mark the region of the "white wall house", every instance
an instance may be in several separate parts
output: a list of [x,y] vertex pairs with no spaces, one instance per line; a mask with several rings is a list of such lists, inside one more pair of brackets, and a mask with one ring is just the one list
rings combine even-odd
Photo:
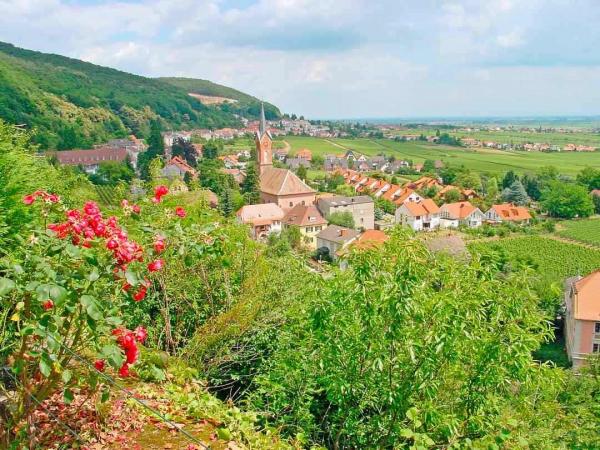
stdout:
[[481,226],[486,216],[476,207],[469,202],[460,202],[445,204],[440,208],[440,228],[456,228],[460,225],[467,226],[473,228]]
[[416,231],[437,229],[440,225],[439,207],[430,199],[424,199],[419,202],[404,202],[396,211],[396,223],[398,223],[411,228]]

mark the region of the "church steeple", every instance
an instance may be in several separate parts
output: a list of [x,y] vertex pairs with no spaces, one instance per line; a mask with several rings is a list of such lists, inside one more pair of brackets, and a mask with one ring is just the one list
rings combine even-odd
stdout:
[[257,160],[259,170],[259,174],[263,174],[267,168],[272,167],[272,138],[270,133],[268,130],[265,117],[264,105],[261,101],[261,108],[259,129],[256,133],[255,139]]
[[261,111],[260,118],[259,133],[261,138],[264,133],[265,133],[266,129],[266,122],[264,108],[264,104],[265,103],[261,102]]

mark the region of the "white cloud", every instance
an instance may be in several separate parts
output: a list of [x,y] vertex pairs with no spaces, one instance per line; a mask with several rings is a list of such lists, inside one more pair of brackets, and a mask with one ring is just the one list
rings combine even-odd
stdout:
[[[208,79],[230,85],[279,104],[284,110],[315,116],[361,116],[426,115],[559,113],[572,111],[596,113],[600,100],[600,87],[596,66],[600,66],[600,30],[586,25],[600,18],[600,6],[593,0],[580,0],[577,9],[565,0],[529,0],[525,3],[511,0],[414,0],[409,2],[354,0],[262,0],[231,7],[235,0],[168,0],[110,1],[79,3],[75,0],[0,0],[0,40],[38,50],[59,53],[149,76],[175,75]],[[556,40],[556,30],[561,27],[570,29]]]

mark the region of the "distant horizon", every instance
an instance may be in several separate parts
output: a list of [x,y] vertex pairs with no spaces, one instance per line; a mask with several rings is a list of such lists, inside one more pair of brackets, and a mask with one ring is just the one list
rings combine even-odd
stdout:
[[[229,86],[277,105],[280,109],[309,117],[384,118],[407,117],[543,117],[550,111],[566,111],[568,116],[589,116],[597,113],[600,102],[600,28],[589,25],[600,21],[600,3],[595,0],[581,0],[576,3],[557,0],[519,2],[515,0],[441,0],[432,2],[383,0],[375,2],[364,0],[137,0],[66,0],[14,2],[0,0],[0,40],[24,48],[62,55],[152,78],[163,76],[198,78]],[[556,30],[570,30],[557,37]]]
[[507,123],[507,122],[522,123],[532,121],[571,122],[580,121],[597,122],[600,126],[600,114],[592,114],[590,115],[508,115],[502,116],[498,115],[480,116],[413,116],[369,117],[333,118],[316,118],[308,117],[312,120],[349,122],[370,123],[382,124],[386,123],[393,124],[429,124],[435,122],[452,124],[453,123],[471,123],[475,124],[486,123],[497,121]]

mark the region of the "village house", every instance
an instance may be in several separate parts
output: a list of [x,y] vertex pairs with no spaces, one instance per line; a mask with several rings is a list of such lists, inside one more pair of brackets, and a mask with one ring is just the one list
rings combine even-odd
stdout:
[[304,160],[311,161],[312,159],[312,153],[309,149],[303,148],[298,151],[295,156],[297,158],[306,159]]
[[240,185],[244,182],[246,178],[246,173],[242,170],[237,168],[233,168],[229,169],[225,168],[220,170],[224,173],[232,176],[237,184]]
[[336,225],[330,225],[316,235],[316,243],[317,249],[327,249],[327,251],[332,260],[336,261],[339,256],[339,252],[352,242],[359,236],[360,232],[357,230],[347,228]]
[[417,202],[406,201],[395,211],[396,223],[411,227],[414,231],[431,230],[438,228],[440,223],[439,207],[430,199],[422,199],[421,201]]
[[183,131],[170,131],[162,133],[163,137],[163,141],[166,149],[170,149],[173,145],[173,144],[178,138],[190,143],[192,134],[191,132]]
[[178,156],[174,156],[164,167],[161,172],[163,176],[167,178],[172,179],[179,177],[183,179],[186,173],[193,178],[197,178],[197,173],[195,169],[190,166],[184,159]]
[[582,366],[589,355],[600,353],[600,271],[596,271],[584,277],[578,276],[568,279],[566,283],[565,296],[565,335],[567,354],[575,369]]
[[284,229],[293,226],[298,227],[303,238],[305,244],[312,249],[316,249],[316,238],[317,234],[327,227],[327,222],[323,217],[315,205],[304,205],[298,204],[287,212],[283,220]]
[[482,225],[485,216],[480,209],[474,206],[469,201],[462,201],[464,202],[449,203],[442,205],[440,209],[440,228],[456,228],[459,226],[466,226],[472,228],[478,227]]
[[329,218],[333,213],[340,212],[349,212],[353,215],[354,223],[356,228],[361,228],[365,230],[374,229],[374,202],[371,197],[364,195],[362,196],[349,197],[339,196],[335,196],[327,198],[320,198],[317,203],[318,208],[325,218]]
[[296,158],[290,158],[286,159],[286,165],[292,170],[296,170],[300,167],[310,168],[311,164],[309,160],[302,158],[294,157]]
[[503,204],[493,205],[485,214],[486,220],[492,223],[512,222],[528,224],[532,217],[527,208],[523,206],[518,206],[508,203]]
[[288,211],[298,204],[307,205],[313,204],[315,200],[315,191],[311,188],[295,174],[288,169],[274,168],[272,161],[272,137],[266,126],[266,122],[264,114],[264,107],[261,105],[261,117],[259,129],[256,133],[255,140],[257,160],[260,182],[260,199],[262,203],[274,203],[280,206],[284,211]]
[[442,189],[444,186],[439,179],[425,176],[414,181],[406,183],[404,186],[416,190],[421,190],[429,188],[433,188]]
[[96,148],[85,150],[68,150],[48,153],[48,155],[55,157],[61,165],[77,166],[81,166],[86,173],[91,174],[96,173],[101,163],[109,162],[125,162],[129,155],[128,151],[123,147],[119,148],[113,147],[96,147]]
[[266,238],[271,233],[276,233],[281,231],[282,227],[282,222],[285,215],[284,211],[276,204],[272,203],[263,203],[265,204],[246,205],[239,209],[236,214],[237,219],[243,224],[250,225],[252,238],[257,240]]

